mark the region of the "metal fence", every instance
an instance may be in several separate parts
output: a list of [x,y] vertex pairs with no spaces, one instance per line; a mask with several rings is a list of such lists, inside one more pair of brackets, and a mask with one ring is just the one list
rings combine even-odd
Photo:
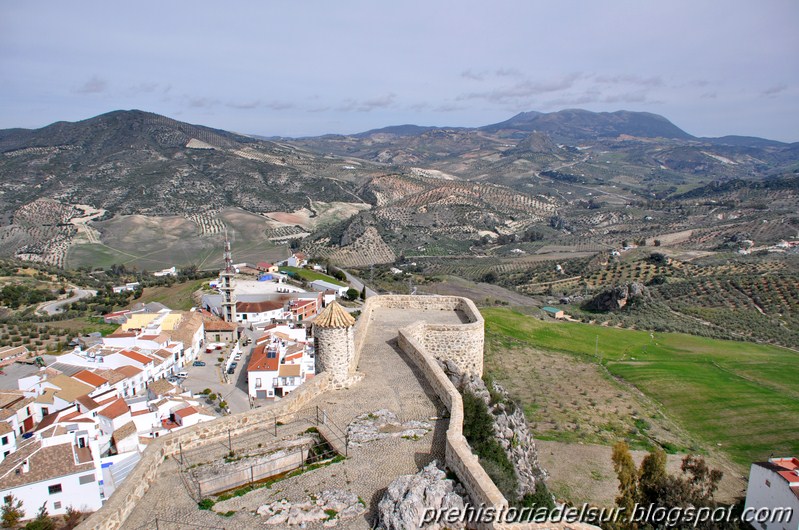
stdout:
[[[247,486],[251,486],[274,477],[282,476],[296,470],[304,470],[306,466],[341,455],[347,457],[347,433],[334,423],[322,408],[315,406],[295,413],[275,416],[272,420],[256,430],[240,434],[229,430],[227,440],[212,442],[201,449],[186,451],[180,450],[176,458],[181,468],[181,478],[190,495],[199,502],[202,498]],[[196,476],[195,468],[225,460],[232,465],[231,471],[204,478]],[[320,435],[319,443],[290,446],[291,436],[300,437],[311,428]],[[237,468],[234,462],[244,454],[251,464],[245,462]],[[282,440],[288,440],[289,447],[282,446]]]

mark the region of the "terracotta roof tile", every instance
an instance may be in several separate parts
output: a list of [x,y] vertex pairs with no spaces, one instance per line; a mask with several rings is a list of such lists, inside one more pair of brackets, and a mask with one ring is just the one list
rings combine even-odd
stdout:
[[316,318],[313,325],[323,328],[343,328],[353,326],[355,323],[355,319],[337,302],[333,300]]

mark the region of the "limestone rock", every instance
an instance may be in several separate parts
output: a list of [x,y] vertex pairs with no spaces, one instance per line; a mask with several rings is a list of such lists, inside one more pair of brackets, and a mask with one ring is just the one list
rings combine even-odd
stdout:
[[[427,509],[440,509],[457,508],[461,509],[465,506],[463,497],[457,493],[454,481],[446,478],[446,473],[437,467],[437,462],[433,461],[415,475],[407,475],[399,477],[390,484],[378,505],[378,528],[386,530],[404,530],[410,528],[423,528],[433,530],[442,529],[440,525],[433,523],[421,525],[422,518]],[[457,527],[448,526],[448,528],[463,528]]]

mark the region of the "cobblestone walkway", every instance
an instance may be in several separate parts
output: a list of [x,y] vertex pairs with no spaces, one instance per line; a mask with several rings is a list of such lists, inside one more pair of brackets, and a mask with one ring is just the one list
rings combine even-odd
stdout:
[[[235,511],[231,517],[223,517],[213,512],[200,510],[183,485],[177,463],[171,461],[162,465],[163,477],[153,485],[126,522],[124,529],[155,528],[154,519],[159,517],[158,530],[212,527],[231,529],[248,529],[263,526],[264,518],[252,514],[260,505],[282,499],[292,502],[303,502],[325,490],[347,490],[359,496],[367,505],[367,515],[348,521],[341,521],[335,528],[372,529],[377,504],[388,484],[399,475],[415,473],[435,458],[443,462],[447,419],[433,420],[434,430],[418,440],[389,438],[350,448],[347,460],[278,482],[270,488],[264,488],[216,504],[213,509],[220,513]],[[401,421],[437,418],[444,415],[445,408],[423,377],[396,345],[397,330],[413,322],[423,320],[431,323],[456,324],[465,321],[458,313],[446,311],[411,311],[379,308],[375,310],[361,354],[359,370],[365,374],[364,379],[350,389],[322,394],[311,404],[323,408],[334,423],[344,429],[357,415],[385,408],[395,413]],[[322,523],[310,524],[305,528],[322,528]],[[168,523],[167,519],[184,523]]]

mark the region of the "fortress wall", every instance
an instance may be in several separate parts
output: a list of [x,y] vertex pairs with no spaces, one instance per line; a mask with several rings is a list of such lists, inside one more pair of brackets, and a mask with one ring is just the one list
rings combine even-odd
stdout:
[[484,321],[479,311],[472,301],[465,298],[450,296],[428,296],[387,295],[368,298],[355,328],[355,355],[350,370],[350,374],[356,371],[362,347],[374,309],[379,308],[434,311],[456,311],[465,316],[467,323],[454,325],[427,324],[422,335],[416,337],[429,353],[439,360],[454,362],[461,371],[481,377],[483,372]]
[[508,505],[507,501],[480,464],[462,433],[463,423],[463,405],[461,395],[446,375],[435,359],[424,347],[419,338],[427,335],[427,324],[417,323],[399,330],[398,345],[420,369],[436,393],[450,411],[449,426],[446,433],[446,446],[445,457],[447,467],[455,473],[469,494],[473,503],[477,505],[483,504],[497,508]]
[[123,483],[103,506],[77,527],[86,530],[112,530],[120,528],[160,473],[160,467],[168,457],[178,454],[182,445],[182,449],[192,449],[217,441],[226,443],[229,429],[232,435],[244,434],[273,424],[277,416],[283,422],[291,421],[292,416],[307,406],[311,400],[329,389],[331,382],[331,375],[322,373],[298,388],[288,396],[270,407],[263,407],[224,417],[211,422],[201,423],[166,436],[154,439],[143,452],[141,460]]

